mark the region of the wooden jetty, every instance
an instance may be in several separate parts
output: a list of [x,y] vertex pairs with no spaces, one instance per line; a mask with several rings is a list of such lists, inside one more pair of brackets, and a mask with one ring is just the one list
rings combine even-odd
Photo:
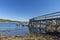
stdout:
[[30,30],[33,31],[31,29],[33,28],[41,30],[45,30],[44,31],[49,33],[58,32],[60,33],[60,11],[58,12],[56,12],[44,15],[36,17],[30,19],[29,24]]

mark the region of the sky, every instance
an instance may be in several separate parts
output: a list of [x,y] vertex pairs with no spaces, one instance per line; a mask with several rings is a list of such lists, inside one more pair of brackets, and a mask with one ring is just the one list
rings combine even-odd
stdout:
[[28,20],[34,17],[40,16],[46,14],[52,13],[55,12],[60,11],[60,0],[0,0],[0,19],[8,19],[12,20],[25,21],[30,21]]

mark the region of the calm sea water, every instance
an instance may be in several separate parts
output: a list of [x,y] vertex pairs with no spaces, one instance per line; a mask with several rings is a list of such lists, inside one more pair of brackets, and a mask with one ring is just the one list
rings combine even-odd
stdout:
[[11,22],[13,23],[9,22],[11,23],[0,23],[0,35],[10,36],[14,35],[18,35],[23,36],[29,34],[29,28],[26,26],[16,25],[18,24]]
[[[17,36],[24,36],[28,34],[30,34],[29,29],[29,27],[27,26],[23,26],[18,24],[17,26],[17,23],[9,22],[11,23],[0,23],[0,35],[10,36],[14,35],[15,36],[19,35]],[[33,32],[42,33],[46,33],[42,30],[40,30],[35,28],[31,28],[31,29]]]

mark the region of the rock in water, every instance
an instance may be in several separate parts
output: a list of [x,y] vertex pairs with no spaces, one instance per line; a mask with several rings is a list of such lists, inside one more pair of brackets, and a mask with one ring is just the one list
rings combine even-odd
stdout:
[[60,32],[60,25],[57,29],[57,32]]

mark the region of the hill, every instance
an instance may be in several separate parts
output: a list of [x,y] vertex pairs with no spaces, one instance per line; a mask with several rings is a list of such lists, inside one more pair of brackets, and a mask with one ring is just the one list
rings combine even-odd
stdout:
[[5,19],[0,19],[0,22],[19,22],[21,21],[17,21]]

